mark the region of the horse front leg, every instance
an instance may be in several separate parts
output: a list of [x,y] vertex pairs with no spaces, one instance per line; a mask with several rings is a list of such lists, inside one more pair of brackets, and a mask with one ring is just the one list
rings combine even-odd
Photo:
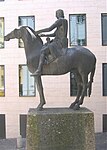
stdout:
[[36,86],[37,84],[37,89],[39,93],[40,100],[40,104],[37,106],[37,110],[42,110],[43,109],[43,105],[46,104],[45,97],[44,96],[43,87],[42,83],[41,76],[35,76]]

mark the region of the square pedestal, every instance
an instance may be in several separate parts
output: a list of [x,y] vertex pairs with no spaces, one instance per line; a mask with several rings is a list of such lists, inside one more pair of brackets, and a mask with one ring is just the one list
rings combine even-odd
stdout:
[[42,110],[44,111],[38,111],[35,109],[30,109],[28,113],[27,120],[27,139],[26,137],[27,143],[27,150],[95,150],[95,144],[94,125],[94,116],[93,112],[92,112],[86,108],[80,108],[80,110],[77,110],[75,111],[71,109],[67,108],[46,108]]

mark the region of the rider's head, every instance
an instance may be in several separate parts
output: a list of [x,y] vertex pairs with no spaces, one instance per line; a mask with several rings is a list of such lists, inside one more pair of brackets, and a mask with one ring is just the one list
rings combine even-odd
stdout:
[[56,15],[57,19],[62,18],[64,18],[64,14],[63,10],[60,9],[56,11]]

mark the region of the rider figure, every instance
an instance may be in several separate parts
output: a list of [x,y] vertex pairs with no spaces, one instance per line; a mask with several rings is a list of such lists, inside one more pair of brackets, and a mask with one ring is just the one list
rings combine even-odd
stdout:
[[51,34],[42,34],[39,36],[46,37],[55,37],[54,39],[43,46],[41,50],[41,54],[39,62],[38,69],[31,75],[36,76],[41,75],[42,71],[43,65],[45,61],[46,55],[47,57],[50,53],[54,59],[57,58],[62,55],[61,49],[63,48],[67,48],[68,46],[67,32],[68,30],[68,23],[66,19],[64,19],[64,14],[63,10],[60,9],[56,11],[56,15],[57,21],[48,28],[42,29],[38,31],[36,31],[36,34],[39,34],[43,32],[49,32],[56,28],[55,32]]

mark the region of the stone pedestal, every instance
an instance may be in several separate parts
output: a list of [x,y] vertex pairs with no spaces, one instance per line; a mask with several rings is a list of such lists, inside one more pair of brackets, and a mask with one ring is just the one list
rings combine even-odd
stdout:
[[30,109],[28,113],[27,120],[27,139],[26,137],[27,143],[27,150],[95,150],[95,144],[94,125],[94,114],[89,110],[85,108],[81,108],[80,110],[75,111],[71,109],[67,108],[46,108],[42,110],[44,111],[38,111],[35,109]]

